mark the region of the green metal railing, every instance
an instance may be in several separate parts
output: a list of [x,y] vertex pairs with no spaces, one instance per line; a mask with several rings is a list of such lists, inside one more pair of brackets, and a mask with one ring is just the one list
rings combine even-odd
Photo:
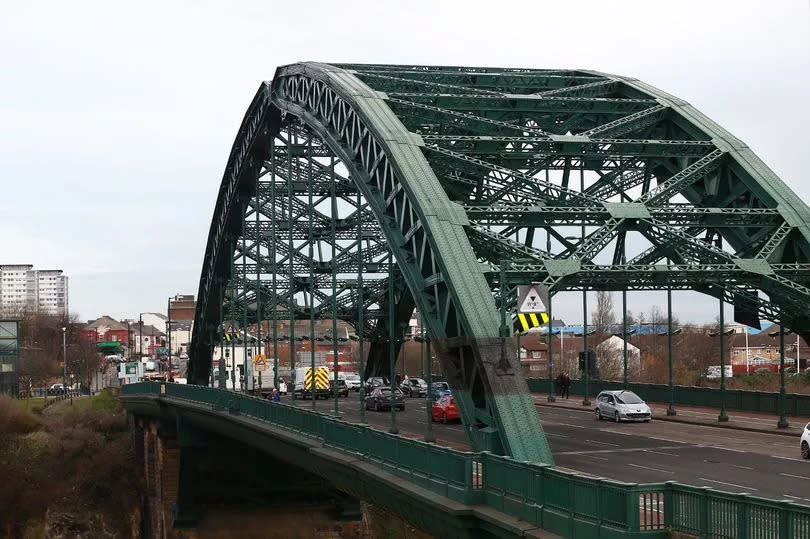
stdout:
[[[734,390],[726,389],[726,408],[735,410],[777,414],[779,393],[747,390]],[[679,405],[721,408],[721,392],[717,387],[675,386],[675,403]],[[643,399],[652,402],[669,403],[669,386],[665,384],[629,383],[628,387]],[[793,416],[810,416],[810,395],[788,393],[786,397],[786,414]],[[592,397],[604,390],[618,390],[625,389],[622,381],[589,380],[589,392]],[[549,380],[545,378],[527,379],[530,392],[548,392]],[[571,380],[570,394],[580,396],[584,394],[584,383],[580,380]]]
[[153,382],[123,385],[122,398],[152,395],[188,401],[209,406],[216,410],[247,416],[320,440],[326,446],[353,455],[432,492],[468,505],[484,505],[566,537],[666,537],[670,530],[714,538],[810,538],[810,508],[795,504],[683,485],[673,482],[654,484],[636,484],[586,476],[544,465],[518,461],[486,452],[464,452],[376,430],[368,426],[349,423],[327,414],[214,388]]

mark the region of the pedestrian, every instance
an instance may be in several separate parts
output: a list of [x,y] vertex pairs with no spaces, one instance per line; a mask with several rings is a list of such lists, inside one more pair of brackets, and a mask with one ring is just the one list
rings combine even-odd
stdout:
[[272,402],[280,402],[280,394],[277,388],[274,388],[272,395]]
[[568,399],[569,397],[569,393],[571,382],[571,380],[567,373],[562,373],[562,389],[561,393],[563,398]]
[[563,393],[564,376],[564,372],[560,372],[556,380],[556,386],[557,392],[560,397],[562,397]]

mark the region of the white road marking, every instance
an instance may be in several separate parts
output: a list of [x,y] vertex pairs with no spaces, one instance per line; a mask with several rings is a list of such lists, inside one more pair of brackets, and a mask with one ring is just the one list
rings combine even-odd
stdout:
[[644,451],[646,452],[658,454],[668,456],[677,457],[681,456],[675,454],[657,451],[645,449]]
[[731,464],[731,466],[742,469],[752,470],[754,469],[753,467],[745,466],[741,465]]
[[583,456],[600,460],[606,461],[610,460],[608,458],[600,457],[594,455],[586,454],[581,455]]
[[792,477],[794,478],[810,480],[810,477],[786,473],[780,473],[780,475],[788,477]]
[[581,429],[589,428],[591,428],[587,426],[577,425],[566,423],[557,423],[555,424],[566,426],[577,428],[583,428]]
[[757,491],[758,489],[752,487],[734,484],[721,481],[704,478],[697,478],[701,481],[704,481],[716,483],[742,489]]
[[771,455],[771,458],[776,458],[785,460],[796,461],[800,461],[801,459],[794,458],[775,455]]
[[674,474],[676,472],[656,468],[639,465],[631,463],[627,466],[631,466],[644,469],[670,474]]
[[546,432],[546,435],[549,436],[559,437],[563,438],[567,438],[569,437],[568,435]]
[[585,441],[602,445],[612,446],[615,447],[619,447],[619,444],[616,444],[605,442],[594,440],[586,439]]
[[704,446],[707,447],[712,447],[712,448],[721,450],[734,452],[739,453],[748,453],[747,451],[736,449],[726,447],[716,446],[711,445],[709,446]]

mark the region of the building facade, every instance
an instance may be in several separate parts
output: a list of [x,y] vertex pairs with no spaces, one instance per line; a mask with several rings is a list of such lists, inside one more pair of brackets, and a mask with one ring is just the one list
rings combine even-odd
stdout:
[[64,275],[62,270],[35,270],[31,264],[27,265],[0,265],[0,313],[7,314],[18,314],[24,312],[37,312],[50,315],[65,316],[69,313],[68,288],[68,277]]

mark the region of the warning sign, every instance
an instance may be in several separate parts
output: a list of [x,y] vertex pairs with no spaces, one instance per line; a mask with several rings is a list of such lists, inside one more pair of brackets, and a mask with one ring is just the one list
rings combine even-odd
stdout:
[[259,371],[265,371],[268,367],[265,354],[257,354],[254,358],[254,364],[255,368]]
[[546,312],[546,304],[548,297],[548,288],[537,284],[533,284],[529,286],[518,287],[518,312],[525,313],[541,313]]

